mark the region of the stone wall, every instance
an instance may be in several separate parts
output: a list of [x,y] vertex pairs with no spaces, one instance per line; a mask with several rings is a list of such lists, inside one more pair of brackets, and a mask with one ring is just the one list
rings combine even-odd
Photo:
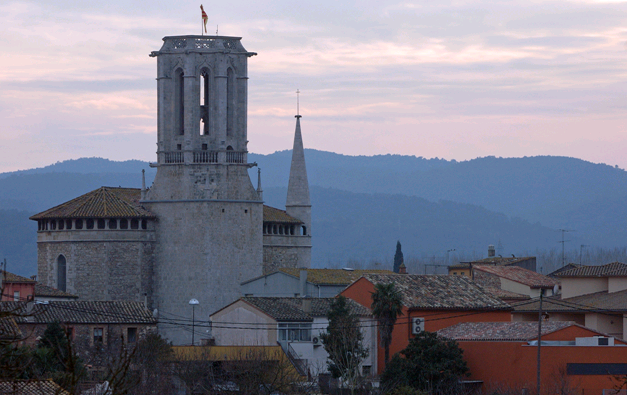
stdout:
[[[147,231],[93,231],[68,231],[60,232],[52,237],[51,232],[40,232],[38,244],[38,278],[43,284],[57,288],[57,259],[61,254],[66,258],[67,284],[66,291],[79,296],[79,300],[97,300],[146,301],[151,304],[154,254],[154,242]],[[98,236],[113,232],[117,233],[117,239],[112,238],[97,240]],[[72,232],[83,237],[69,237]]]

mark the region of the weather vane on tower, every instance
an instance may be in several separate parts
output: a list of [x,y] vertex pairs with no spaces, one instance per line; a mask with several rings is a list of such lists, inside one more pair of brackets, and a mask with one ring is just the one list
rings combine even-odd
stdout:
[[297,113],[296,117],[302,117],[300,116],[299,107],[299,97],[300,91],[298,88],[296,92],[297,98]]

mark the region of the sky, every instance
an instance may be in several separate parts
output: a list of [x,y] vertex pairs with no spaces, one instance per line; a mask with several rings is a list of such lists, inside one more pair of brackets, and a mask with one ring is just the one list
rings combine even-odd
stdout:
[[[266,154],[291,148],[296,110],[296,92],[299,88],[303,135],[305,147],[351,155],[397,154],[463,160],[492,155],[506,157],[561,155],[627,168],[627,1],[566,0],[562,1],[511,0],[507,1],[460,0],[454,1],[287,1],[235,0],[204,4],[211,33],[241,37],[245,49],[259,54],[249,59],[248,145],[251,152]],[[0,172],[39,167],[68,159],[97,156],[117,160],[156,160],[156,59],[147,55],[161,47],[163,36],[201,34],[200,2],[180,1],[2,1],[0,8]]]

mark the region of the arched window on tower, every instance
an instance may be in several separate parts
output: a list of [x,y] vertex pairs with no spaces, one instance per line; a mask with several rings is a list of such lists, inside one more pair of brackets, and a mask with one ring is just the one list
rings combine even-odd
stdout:
[[184,74],[182,69],[177,69],[175,72],[175,96],[174,94],[175,102],[175,127],[180,135],[184,135],[184,101],[185,97],[184,86]]
[[200,74],[199,82],[200,112],[200,135],[209,135],[209,125],[210,103],[209,105],[210,97],[210,77],[208,69],[203,69]]
[[57,259],[57,289],[66,292],[66,282],[67,274],[66,259],[63,255],[59,255]]
[[235,102],[235,97],[234,93],[235,87],[235,82],[234,73],[232,69],[228,67],[227,74],[227,93],[226,97],[227,109],[227,137],[233,137],[234,124]]
[[301,228],[301,234],[302,236],[306,236],[307,234],[307,230],[306,226],[303,225]]

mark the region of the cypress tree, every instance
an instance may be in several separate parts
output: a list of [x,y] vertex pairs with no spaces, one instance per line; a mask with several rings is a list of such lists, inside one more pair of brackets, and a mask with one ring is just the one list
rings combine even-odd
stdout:
[[397,241],[396,250],[396,252],[394,256],[394,261],[393,270],[395,273],[399,273],[401,264],[404,262],[403,254],[401,250],[401,245],[400,241]]

